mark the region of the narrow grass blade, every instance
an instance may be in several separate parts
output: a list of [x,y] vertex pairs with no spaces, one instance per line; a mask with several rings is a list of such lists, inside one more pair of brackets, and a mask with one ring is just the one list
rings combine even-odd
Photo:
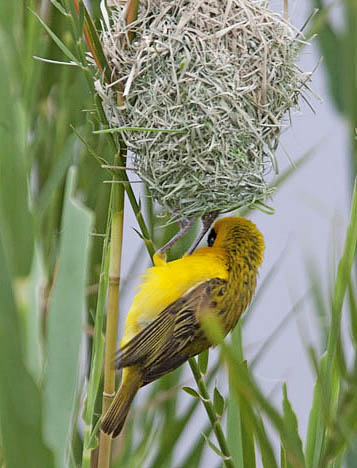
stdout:
[[93,55],[101,72],[104,72],[105,78],[108,83],[112,82],[113,77],[112,74],[112,70],[108,62],[106,57],[97,31],[94,23],[91,16],[88,11],[85,5],[83,4],[84,11],[85,25],[85,30],[84,30],[87,40],[87,44]]
[[[288,432],[291,439],[299,454],[298,457],[299,460],[304,460],[304,456],[302,444],[299,434],[298,429],[298,423],[296,415],[288,398],[286,382],[283,387],[283,418]],[[289,457],[289,453],[285,451],[287,460],[287,468],[295,468],[295,459]]]
[[352,202],[350,221],[349,225],[347,229],[343,255],[339,263],[335,285],[332,306],[333,304],[333,313],[328,342],[328,368],[331,363],[334,354],[337,341],[339,337],[342,309],[345,294],[348,286],[355,255],[357,243],[357,186],[355,181],[353,193]]
[[280,467],[283,468],[288,468],[288,464],[286,454],[286,452],[283,446],[281,446],[280,449]]
[[329,323],[328,325],[329,318],[328,314],[330,307],[326,304],[324,299],[323,282],[321,277],[317,269],[316,265],[313,264],[311,260],[306,261],[307,267],[307,272],[311,286],[312,290],[311,296],[313,300],[314,305],[313,312],[316,316],[319,326],[320,339],[322,347],[322,349],[326,349],[329,329]]
[[[205,317],[203,325],[210,340],[214,343],[220,344],[223,357],[227,362],[233,389],[237,397],[241,396],[249,402],[248,408],[258,408],[262,410],[279,433],[283,444],[285,445],[286,449],[295,460],[295,468],[304,468],[304,460],[301,459],[299,451],[285,426],[284,421],[281,415],[264,395],[251,377],[245,364],[240,361],[237,357],[235,349],[224,342],[220,324],[217,318],[213,316]],[[263,439],[263,429],[255,422],[255,429],[261,430],[256,434]],[[251,420],[254,421],[254,414],[252,410]]]
[[67,58],[76,64],[80,67],[82,66],[75,56],[62,41],[47,25],[37,13],[33,11],[32,13],[36,16],[38,20],[51,38],[60,49],[64,53]]
[[[175,419],[168,432],[165,427],[165,433],[161,442],[157,455],[150,466],[153,468],[166,467],[168,459],[175,448],[179,439],[195,413],[195,411],[200,403],[200,399],[193,398],[191,403],[186,410],[180,417]],[[217,374],[219,367],[219,363],[216,363],[210,370],[206,378],[206,383],[208,387]],[[205,442],[202,436],[203,446]]]
[[340,399],[338,411],[338,419],[334,421],[327,437],[326,446],[320,466],[337,466],[339,462],[338,461],[345,453],[347,449],[352,443],[357,431],[357,418],[356,420],[357,405],[356,382],[345,390],[342,388],[343,395]]
[[251,419],[256,429],[257,440],[259,444],[262,462],[264,468],[278,468],[271,442],[267,436],[262,418],[260,416],[256,416],[252,411]]
[[68,12],[64,9],[60,2],[59,2],[55,0],[50,0],[52,5],[59,10],[59,12],[65,16],[68,16]]
[[[227,405],[227,440],[234,464],[238,468],[243,468],[247,466],[255,467],[254,434],[250,431],[251,427],[243,427],[242,412],[244,409],[242,406],[243,400],[234,392],[232,379],[230,377],[229,382],[229,395]],[[242,361],[243,359],[243,355],[241,335],[241,323],[240,321],[232,334],[232,338],[231,340],[233,349],[236,351],[237,358]],[[249,460],[250,465],[244,463]]]
[[212,424],[213,428],[219,448],[217,448],[214,444],[210,443],[209,444],[212,449],[222,457],[222,462],[226,468],[235,468],[229,450],[225,434],[224,434],[221,422],[221,417],[217,414],[210,396],[205,382],[198,366],[196,359],[193,357],[188,361],[200,394],[200,399]]
[[326,371],[327,359],[327,354],[325,353],[321,359],[319,368],[320,372],[315,384],[314,391],[313,401],[309,417],[308,427],[305,445],[305,453],[306,463],[309,468],[318,468],[322,454],[322,450],[326,434],[326,420],[323,416],[327,410],[324,410],[325,401],[322,392],[323,392],[322,381],[322,374]]
[[354,346],[356,350],[357,344],[357,302],[356,300],[357,296],[355,287],[353,286],[351,282],[350,281],[348,289],[349,309],[350,329],[352,334]]
[[75,169],[71,168],[67,179],[59,257],[59,263],[58,272],[49,305],[48,334],[48,360],[45,379],[45,408],[44,421],[46,438],[56,455],[56,468],[65,467],[68,462],[69,444],[72,434],[74,410],[79,385],[78,378],[79,356],[80,347],[83,336],[83,330],[85,305],[87,264],[89,249],[89,243],[92,220],[92,215],[72,198],[75,184]]
[[85,423],[85,430],[83,443],[82,468],[89,468],[91,463],[91,456],[92,450],[96,447],[98,442],[97,438],[92,436],[95,431],[92,431],[95,408],[101,379],[104,359],[104,352],[105,342],[103,332],[103,326],[105,318],[105,310],[106,296],[108,285],[109,259],[108,244],[108,236],[106,236],[103,247],[101,272],[99,284],[96,311],[95,318],[94,335],[92,343],[92,355],[89,379],[87,387],[87,393],[83,412],[82,416]]

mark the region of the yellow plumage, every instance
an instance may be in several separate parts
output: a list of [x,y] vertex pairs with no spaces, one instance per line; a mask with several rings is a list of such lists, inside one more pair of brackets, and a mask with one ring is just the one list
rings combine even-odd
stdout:
[[263,237],[254,224],[244,218],[228,217],[216,222],[208,238],[208,247],[202,248],[192,254],[168,263],[159,255],[154,256],[154,266],[146,271],[140,289],[135,298],[128,314],[117,360],[117,367],[123,369],[121,386],[102,422],[101,429],[114,437],[120,433],[133,398],[140,387],[175,369],[189,358],[203,351],[210,345],[200,325],[200,318],[206,314],[213,314],[220,318],[225,334],[233,329],[239,318],[250,302],[256,286],[257,270],[263,260],[264,244]]
[[146,325],[156,318],[160,312],[179,298],[191,288],[201,282],[216,277],[227,279],[227,274],[223,257],[221,260],[217,257],[217,253],[207,246],[190,255],[185,256],[180,259],[167,263],[157,256],[154,256],[154,267],[149,268],[143,276],[143,282],[138,293],[134,299],[126,320],[121,346],[123,346]]

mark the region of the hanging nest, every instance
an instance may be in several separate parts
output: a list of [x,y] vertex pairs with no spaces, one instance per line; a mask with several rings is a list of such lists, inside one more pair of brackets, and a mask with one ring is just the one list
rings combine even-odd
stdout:
[[[266,1],[242,0],[141,0],[137,20],[128,26],[125,22],[125,9],[118,7],[112,10],[112,17],[102,36],[105,52],[117,79],[110,86],[97,83],[111,127],[125,127],[122,136],[129,149],[134,153],[134,166],[141,179],[146,182],[152,197],[162,205],[165,212],[176,218],[198,216],[206,212],[216,210],[222,212],[264,201],[270,193],[266,179],[275,167],[274,153],[287,111],[298,105],[298,98],[309,76],[298,69],[295,63],[302,41],[301,34],[278,14],[269,10]],[[124,105],[118,106],[114,85],[119,82],[123,90]]]

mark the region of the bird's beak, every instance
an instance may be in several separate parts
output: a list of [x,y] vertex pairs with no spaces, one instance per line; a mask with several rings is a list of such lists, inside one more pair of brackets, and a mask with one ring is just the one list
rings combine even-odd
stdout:
[[203,227],[200,233],[188,251],[188,254],[192,254],[210,228],[212,224],[215,220],[217,217],[219,213],[218,211],[213,211],[203,215],[202,220]]

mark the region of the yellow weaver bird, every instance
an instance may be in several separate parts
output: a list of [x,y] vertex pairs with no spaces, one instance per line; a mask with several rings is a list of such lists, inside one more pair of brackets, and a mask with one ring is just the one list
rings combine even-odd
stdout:
[[201,326],[201,318],[206,314],[212,314],[220,318],[225,335],[232,330],[252,299],[256,286],[257,271],[263,260],[264,240],[262,235],[253,223],[246,219],[235,217],[226,217],[216,222],[208,236],[208,247],[202,248],[173,262],[166,262],[161,254],[154,255],[154,266],[146,271],[139,291],[134,299],[126,320],[124,333],[116,361],[116,367],[123,370],[121,385],[101,424],[102,431],[114,437],[118,436],[123,426],[132,401],[140,387],[147,384],[172,371],[191,357],[207,349],[210,345]]

